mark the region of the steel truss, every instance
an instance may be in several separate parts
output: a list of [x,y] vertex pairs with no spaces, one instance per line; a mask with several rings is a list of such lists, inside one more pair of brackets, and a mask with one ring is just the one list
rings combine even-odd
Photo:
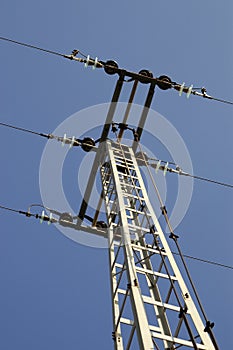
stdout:
[[[208,321],[204,314],[205,326],[194,303],[191,292],[187,287],[175,260],[153,209],[150,203],[135,155],[153,97],[156,83],[154,81],[150,82],[144,106],[135,132],[132,146],[123,145],[121,141],[124,129],[119,130],[116,143],[107,139],[112,125],[113,130],[115,110],[127,73],[124,69],[118,71],[119,78],[116,85],[99,142],[99,146],[94,161],[76,223],[68,226],[107,238],[109,245],[110,273],[113,315],[113,336],[115,350],[149,350],[153,349],[160,350],[191,349],[200,350],[219,350],[211,329],[213,324]],[[98,169],[100,169],[100,174],[102,185],[102,191],[96,208],[95,217],[91,219],[92,225],[87,226],[84,221],[91,218],[87,215],[88,205]],[[126,125],[130,110],[139,81],[135,78],[123,120],[122,126]],[[104,201],[107,220],[107,224],[97,221]],[[164,212],[167,208],[161,207],[163,214],[167,217]],[[194,294],[197,300],[196,290]]]
[[113,314],[113,337],[116,350],[129,349],[135,349],[135,343],[143,350],[156,349],[196,349],[215,350],[214,346],[194,304],[192,297],[183,279],[169,247],[166,239],[149,200],[141,174],[132,148],[117,142],[106,141],[102,146],[105,155],[100,168],[108,225],[108,232]]

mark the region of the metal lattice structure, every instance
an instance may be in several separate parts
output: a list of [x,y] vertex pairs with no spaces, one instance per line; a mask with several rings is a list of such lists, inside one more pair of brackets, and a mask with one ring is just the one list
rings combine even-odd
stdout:
[[[76,229],[80,229],[106,237],[109,244],[109,257],[113,318],[113,338],[115,350],[132,349],[148,350],[155,349],[190,349],[217,350],[218,348],[211,329],[213,325],[203,317],[193,301],[193,293],[186,284],[169,246],[166,238],[153,209],[148,196],[140,170],[138,160],[135,154],[153,96],[155,86],[155,82],[150,82],[148,93],[138,126],[133,131],[135,136],[131,147],[122,143],[122,137],[133,98],[139,81],[135,79],[127,107],[119,133],[115,141],[108,140],[108,136],[113,120],[117,102],[121,91],[125,76],[127,72],[120,70],[119,77],[104,126],[84,197],[78,217]],[[95,180],[95,175],[99,170],[102,186],[102,191],[91,227],[85,226],[85,219],[90,218],[87,214],[88,204]],[[104,202],[107,222],[97,221]],[[164,206],[161,211],[166,215],[166,210]],[[178,237],[171,233],[171,238]]]
[[[158,343],[157,348],[176,349],[178,345],[196,349],[215,349],[196,309],[190,293],[183,279],[169,247],[167,241],[153,210],[148,197],[134,153],[130,147],[108,141],[105,146],[106,150],[105,160],[101,168],[101,173],[109,230],[109,241],[113,312],[114,316],[114,331],[115,349],[129,349],[134,334],[136,332],[140,349],[154,349]],[[129,336],[123,346],[122,330],[125,325],[131,328]]]
[[[119,68],[117,63],[111,60],[105,62],[91,59],[89,55],[84,58],[76,57],[80,51],[74,49],[71,55],[65,55],[1,37],[1,39],[40,50],[82,63],[93,68],[103,68],[107,74],[119,76],[103,128],[101,136],[97,141],[87,137],[82,140],[74,138],[58,137],[51,134],[44,134],[2,123],[3,125],[42,136],[51,139],[55,139],[71,146],[80,146],[86,152],[95,151],[96,153],[92,169],[82,203],[78,215],[73,217],[70,213],[61,213],[43,206],[42,215],[30,213],[30,207],[39,205],[32,203],[27,212],[19,211],[1,206],[2,208],[44,221],[58,223],[66,227],[105,237],[108,241],[113,321],[113,330],[112,335],[115,350],[174,350],[178,349],[213,350],[219,350],[218,346],[212,331],[213,325],[206,316],[188,270],[178,243],[178,236],[174,234],[168,218],[167,211],[162,201],[154,180],[152,180],[161,210],[170,232],[169,238],[174,241],[184,269],[180,269],[152,206],[148,195],[140,169],[141,164],[148,168],[148,164],[146,157],[141,148],[140,156],[136,153],[145,124],[156,86],[162,90],[175,89],[181,94],[186,93],[188,98],[191,94],[204,98],[230,104],[231,102],[213,97],[207,94],[205,88],[200,89],[178,84],[165,75],[155,78],[149,70],[142,70],[138,73],[128,71]],[[140,82],[149,86],[145,102],[137,126],[128,127],[127,122],[136,91]],[[124,82],[134,82],[125,112],[122,119],[116,123],[114,119],[117,104]],[[88,205],[98,172],[100,173],[101,193],[93,219],[88,213]],[[127,129],[132,130],[133,140],[131,147],[122,142],[123,132]],[[116,124],[120,130],[115,140],[108,139],[110,129],[116,133]],[[167,167],[158,163],[150,166],[167,172]],[[106,222],[98,219],[104,206]],[[169,169],[183,175],[190,175],[179,170]],[[45,210],[50,212],[49,216],[45,215]],[[222,185],[223,183],[205,179]],[[57,215],[58,219],[53,218],[52,214]]]

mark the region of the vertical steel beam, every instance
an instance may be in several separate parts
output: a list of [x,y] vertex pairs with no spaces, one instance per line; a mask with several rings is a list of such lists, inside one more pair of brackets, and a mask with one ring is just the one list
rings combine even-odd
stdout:
[[82,222],[87,209],[88,204],[93,186],[95,181],[95,175],[97,172],[103,153],[102,148],[102,144],[106,139],[108,135],[109,131],[113,118],[116,109],[116,105],[120,95],[122,88],[124,80],[124,75],[123,71],[120,75],[116,85],[110,106],[108,112],[104,126],[100,140],[100,145],[95,157],[92,169],[87,185],[83,200],[82,201],[77,221],[77,228],[80,228]]

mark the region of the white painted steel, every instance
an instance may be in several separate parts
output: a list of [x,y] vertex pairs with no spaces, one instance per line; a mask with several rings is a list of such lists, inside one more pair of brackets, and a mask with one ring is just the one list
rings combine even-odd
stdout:
[[[174,258],[167,241],[149,200],[141,174],[132,148],[107,140],[104,146],[101,167],[101,175],[108,226],[109,251],[113,314],[113,336],[116,350],[131,349],[135,350],[136,341],[140,350],[149,350],[163,347],[163,349],[174,349],[180,346],[196,349],[215,350],[214,346],[207,332],[204,331],[205,327]],[[129,327],[128,331],[123,327]]]

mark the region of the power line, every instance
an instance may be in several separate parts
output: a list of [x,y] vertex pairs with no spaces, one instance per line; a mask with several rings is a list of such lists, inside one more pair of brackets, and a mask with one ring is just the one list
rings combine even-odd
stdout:
[[83,140],[75,138],[74,136],[72,137],[68,137],[65,133],[63,137],[62,137],[51,134],[52,133],[47,134],[38,132],[28,129],[9,124],[4,123],[0,122],[0,126],[4,126],[10,128],[27,133],[29,133],[50,139],[54,139],[60,142],[64,145],[64,144],[68,144],[71,146],[69,147],[76,146],[81,146],[82,149],[87,150],[95,150],[96,148],[95,144],[99,141],[95,141],[90,138],[84,138]]
[[33,131],[29,129],[23,128],[8,124],[4,123],[2,123],[1,121],[0,126],[3,126],[14,129],[25,132],[37,135],[43,137],[47,138],[51,138],[51,134],[47,134],[41,133],[34,131]]
[[[175,170],[171,168],[167,168],[168,173],[169,172],[178,173],[176,174],[180,175],[193,178],[199,180],[211,183],[215,183],[214,184],[230,188],[233,188],[233,185],[223,182],[218,181],[204,177],[198,176],[199,175],[194,175],[184,172],[180,169],[179,170]],[[163,165],[162,167],[164,168]],[[149,165],[151,165],[150,163]],[[152,167],[154,167],[153,165]]]
[[[187,98],[192,94],[206,99],[213,100],[223,103],[233,105],[233,102],[211,96],[206,93],[206,89],[203,87],[200,92],[196,91],[201,88],[193,88],[193,84],[189,87],[184,84],[180,84],[172,81],[168,76],[162,76],[158,78],[154,78],[151,73],[144,70],[138,73],[131,72],[124,70],[126,76],[130,77],[129,81],[137,80],[148,83],[156,80],[156,84],[163,90],[171,89],[172,88],[178,91],[181,97],[182,93],[187,93]],[[118,64],[113,61],[106,61],[108,62],[99,61],[97,57],[93,59],[88,55],[84,54],[78,50],[73,50],[72,54],[68,55],[55,51],[42,48],[37,46],[14,40],[4,37],[0,37],[0,39],[8,42],[26,47],[41,51],[58,56],[83,63],[85,63],[85,66],[93,66],[93,68],[104,68],[105,72],[111,75],[117,73],[123,70],[118,68]],[[86,59],[83,59],[76,57],[78,53]],[[147,72],[147,74],[144,73]]]
[[0,205],[0,209],[2,209],[13,212],[20,214],[22,214],[28,217],[32,217],[30,216],[37,218],[40,216],[37,214],[32,214],[29,212],[27,212],[19,210],[14,209],[4,206]]
[[2,40],[16,44],[22,46],[31,48],[37,50],[45,52],[51,54],[63,57],[65,57],[65,55],[61,53],[54,51],[46,49],[40,47],[25,43],[17,41],[4,37],[0,37],[0,40]]
[[195,179],[197,179],[203,181],[212,183],[223,186],[230,188],[233,188],[233,185],[226,183],[221,182],[207,178],[198,176],[197,175],[193,175],[186,173],[182,173],[179,175],[182,175],[194,178]]
[[[178,167],[175,169],[168,167],[169,163],[170,164],[174,165],[175,163],[170,162],[166,162],[166,163],[166,165],[160,165],[162,162],[165,163],[164,161],[162,161],[155,159],[158,162],[154,164],[152,163],[148,163],[148,161],[147,160],[147,164],[153,168],[155,168],[156,172],[157,172],[158,169],[163,171],[165,176],[167,172],[174,173],[184,176],[193,178],[199,180],[203,181],[230,188],[233,188],[233,185],[223,182],[214,180],[209,178],[203,177],[196,175],[190,174],[186,172],[182,171],[182,169]],[[141,161],[142,159],[140,156],[139,160]],[[141,165],[146,165],[142,163]]]
[[[212,183],[230,188],[233,188],[233,185],[231,184],[226,183],[203,177],[191,174],[188,173],[183,171],[176,163],[163,160],[158,160],[160,159],[148,157],[146,153],[142,152],[142,149],[140,152],[136,154],[136,158],[137,160],[139,165],[143,166],[148,165],[155,169],[155,171],[162,170],[165,176],[167,172],[168,172],[189,177],[203,181]],[[123,126],[123,128],[132,131],[134,136],[135,136],[135,130],[127,125],[125,124],[114,123],[116,122],[112,123],[113,127],[113,131],[114,129],[117,124],[121,130]],[[176,168],[174,169],[168,166],[171,165],[176,166]],[[155,161],[157,163],[149,163],[149,160]]]
[[[184,257],[202,262],[225,268],[232,269],[233,271],[233,266],[228,265],[209,260],[196,257],[189,255],[183,254]],[[25,211],[13,209],[5,206],[0,205],[0,209],[1,209],[13,212],[20,214],[22,214],[28,217],[33,217],[41,219],[42,217],[42,216],[38,214],[34,214],[29,211]],[[51,212],[59,213],[60,214],[58,211],[44,207],[43,205],[38,204],[34,205],[34,204],[29,207],[29,208],[33,206],[39,206],[43,208],[47,209]],[[49,217],[48,217],[44,215],[43,218],[44,221],[49,221]],[[176,252],[171,252],[176,255],[180,255],[180,254]],[[58,221],[53,219],[53,222],[57,222]]]
[[[47,134],[38,132],[28,129],[0,122],[0,126],[4,126],[10,128],[24,132],[33,134],[50,139],[55,139],[58,141],[68,144],[78,146],[82,145],[85,146],[91,146],[87,143],[85,143],[85,139],[81,140],[73,138],[67,138],[66,135],[63,137],[56,136],[52,134]],[[195,175],[190,174],[182,171],[181,169],[177,170],[167,167],[165,171],[170,172],[176,173],[179,175],[181,175],[194,178],[203,181],[230,188],[233,188],[233,185],[203,177]],[[167,162],[163,160],[154,159],[158,162],[174,165],[176,164],[172,162]],[[164,171],[165,167],[165,166],[161,165],[160,164],[159,169]],[[157,164],[147,164],[153,167],[157,168]],[[136,159],[140,161],[142,160],[141,155]],[[146,157],[146,162],[148,159],[153,160],[153,159],[154,158],[149,158],[144,154]],[[92,149],[95,149],[95,146],[93,144]],[[143,162],[142,165],[144,165]]]
[[2,209],[13,212],[19,213],[19,210],[14,209],[0,205],[0,209]]
[[[185,254],[182,255],[186,258],[195,260],[206,263],[211,264],[222,267],[226,268],[231,269],[233,270],[233,266],[226,265],[224,264],[209,260],[196,257],[195,257]],[[173,251],[172,253],[179,256],[180,254],[176,252]]]
[[53,223],[58,221],[52,217],[52,214],[50,214],[50,216],[45,215],[45,211],[42,211],[42,214],[35,214],[30,212],[29,210],[27,211],[18,210],[14,209],[4,206],[0,205],[0,209],[2,209],[13,212],[24,215],[27,217],[33,217],[40,220],[41,224],[44,220],[45,221],[49,223]]

